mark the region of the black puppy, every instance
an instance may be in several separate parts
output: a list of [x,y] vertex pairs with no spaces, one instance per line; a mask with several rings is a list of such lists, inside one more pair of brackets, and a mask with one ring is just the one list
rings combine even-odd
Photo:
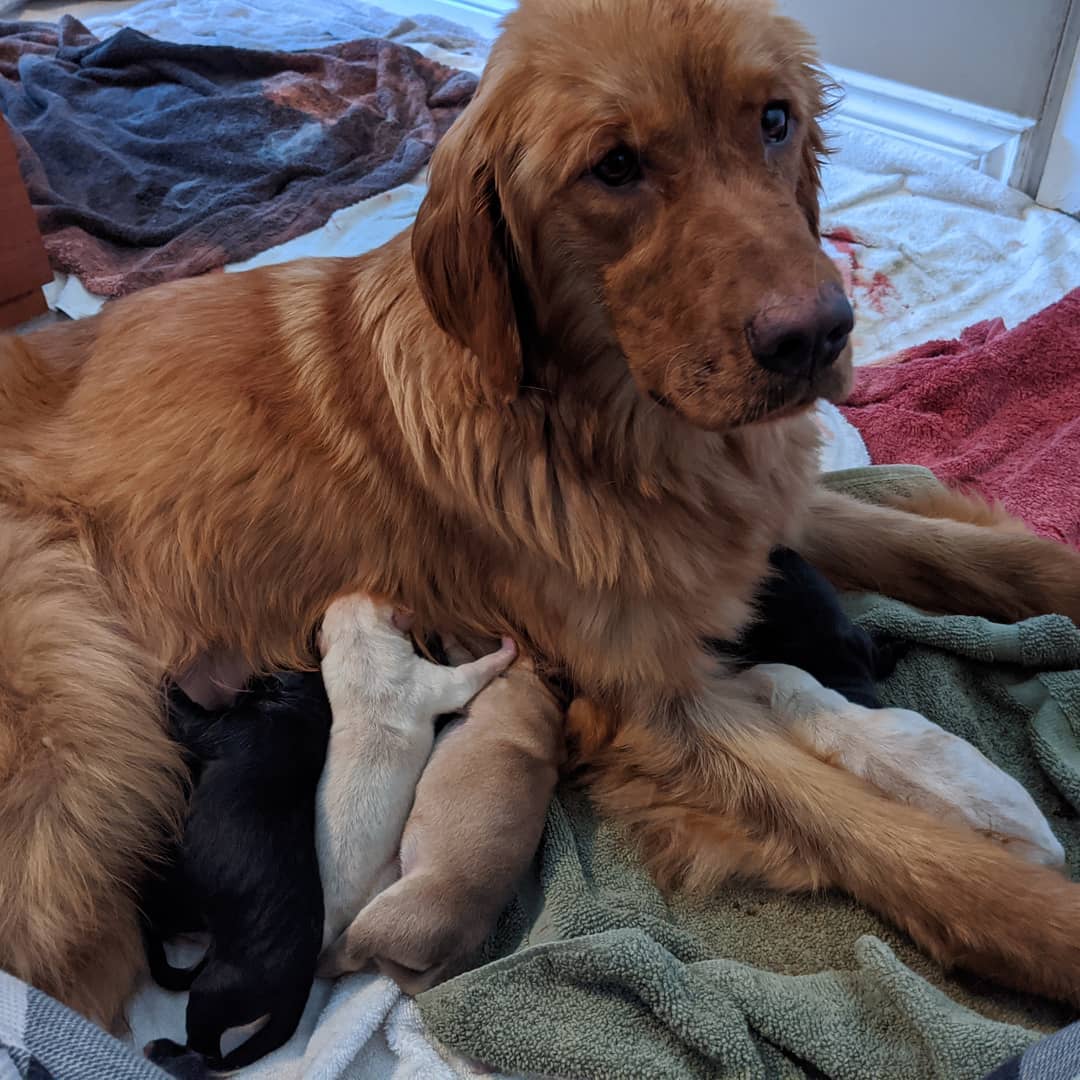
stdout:
[[[175,1075],[193,1076],[192,1051],[212,1070],[240,1069],[287,1042],[298,1025],[312,985],[323,928],[323,899],[315,848],[315,793],[325,759],[332,715],[319,673],[289,673],[257,681],[226,711],[214,714],[193,703],[179,689],[170,690],[169,713],[174,737],[187,752],[194,787],[183,838],[174,860],[148,885],[143,900],[145,942],[152,975],[167,990],[191,989],[187,1009],[188,1050],[169,1040],[155,1040],[146,1047],[147,1056]],[[179,933],[207,930],[211,940],[206,957],[188,971],[171,967],[162,943]],[[223,1057],[219,1043],[225,1030],[250,1024],[265,1016],[269,1019],[244,1043]]]
[[835,589],[813,566],[791,549],[778,546],[770,555],[771,576],[765,580],[757,599],[758,618],[745,629],[737,642],[711,642],[714,650],[733,657],[743,664],[782,663],[803,669],[827,688],[834,689],[852,702],[871,708],[882,707],[875,683],[891,674],[908,644],[877,639],[853,624],[841,609]]

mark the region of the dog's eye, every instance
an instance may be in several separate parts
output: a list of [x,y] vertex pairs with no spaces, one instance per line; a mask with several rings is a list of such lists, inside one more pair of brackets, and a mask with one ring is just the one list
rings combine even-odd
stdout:
[[620,187],[640,178],[641,174],[640,160],[636,152],[624,144],[619,144],[602,157],[592,168],[593,175],[607,186]]
[[787,140],[790,129],[790,110],[787,103],[774,101],[767,104],[762,113],[761,122],[762,135],[767,144],[778,145],[783,143]]

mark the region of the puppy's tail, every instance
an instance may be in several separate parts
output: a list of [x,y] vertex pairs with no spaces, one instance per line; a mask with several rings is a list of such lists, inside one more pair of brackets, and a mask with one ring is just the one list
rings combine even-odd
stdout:
[[[738,726],[675,704],[667,717],[623,726],[589,765],[593,797],[602,810],[626,821],[646,861],[661,883],[711,891],[732,875],[755,878],[787,891],[839,887],[902,929],[942,965],[961,967],[1018,989],[1080,1004],[1080,888],[1053,870],[1025,862],[998,843],[971,830],[944,824],[915,807],[888,799],[856,777],[822,761],[766,726]],[[575,702],[568,720],[570,727],[597,728],[588,702]]]
[[227,1054],[212,1066],[218,1071],[236,1070],[250,1065],[276,1050],[287,1042],[297,1029],[306,1006],[310,982],[305,989],[280,1005],[270,1016],[265,1025],[238,1047]]

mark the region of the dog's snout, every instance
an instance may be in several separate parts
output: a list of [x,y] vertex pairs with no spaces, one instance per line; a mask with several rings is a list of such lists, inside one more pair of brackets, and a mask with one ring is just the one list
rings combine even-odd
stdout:
[[789,376],[806,377],[832,364],[844,349],[854,325],[853,309],[839,286],[830,284],[816,291],[771,304],[752,318],[746,330],[751,352],[758,364],[772,372]]

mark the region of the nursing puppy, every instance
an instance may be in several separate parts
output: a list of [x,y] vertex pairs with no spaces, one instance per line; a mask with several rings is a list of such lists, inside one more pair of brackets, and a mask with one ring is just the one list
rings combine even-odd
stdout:
[[435,717],[460,710],[511,663],[517,650],[508,638],[498,651],[457,667],[439,666],[418,656],[404,630],[408,619],[365,595],[350,595],[333,601],[325,615],[319,637],[323,678],[333,715],[327,759],[317,792],[316,845],[325,901],[324,947],[336,938],[368,900],[397,877],[397,852],[418,780],[432,749]]
[[440,735],[430,761],[421,777],[401,845],[401,879],[372,900],[320,960],[319,974],[331,977],[372,965],[395,980],[404,991],[415,994],[463,970],[486,939],[536,852],[563,755],[563,711],[528,663],[520,662],[503,678],[495,681],[476,697],[466,718],[453,724]]
[[901,708],[866,708],[825,687],[809,673],[786,664],[761,664],[742,672],[738,678],[817,755],[864,779],[896,799],[932,812],[939,819],[965,825],[992,836],[1027,861],[1053,866],[1064,865],[1065,851],[1027,790],[965,740],[950,733],[915,711]]
[[[190,989],[186,1016],[188,1044],[214,1070],[240,1068],[275,1050],[291,1037],[301,1017],[311,987],[321,939],[323,902],[315,851],[315,792],[325,759],[332,717],[319,673],[289,673],[260,680],[224,713],[210,713],[175,689],[170,696],[170,721],[174,736],[195,763],[196,779],[179,857],[149,889],[144,900],[145,937],[152,975],[169,990]],[[169,966],[161,943],[177,933],[208,930],[211,941],[206,957],[188,971]],[[268,1021],[238,1048],[222,1056],[220,1039],[227,1029],[251,1024],[265,1016]],[[146,1047],[147,1055],[167,1068],[176,1060],[191,1061],[172,1040],[157,1040]]]
[[413,228],[358,259],[320,259],[177,282],[118,299],[95,317],[0,341],[0,966],[106,1024],[115,1021],[141,961],[133,890],[183,803],[179,756],[161,726],[161,679],[308,666],[311,631],[334,597],[353,588],[395,597],[417,612],[417,629],[490,637],[508,633],[618,715],[619,741],[592,764],[590,797],[629,832],[655,880],[711,894],[734,873],[780,889],[837,888],[889,920],[939,962],[1080,1005],[1080,887],[971,831],[948,826],[808,753],[762,706],[716,675],[700,643],[739,636],[773,547],[790,545],[842,586],[874,590],[931,609],[1012,620],[1055,610],[1080,621],[1080,553],[1046,540],[865,504],[819,487],[815,399],[842,400],[851,383],[850,316],[838,270],[818,243],[822,78],[807,35],[764,0],[523,0],[506,19],[476,95],[433,152],[427,192]]
[[1026,860],[1060,867],[1065,851],[1030,795],[1019,783],[969,744],[916,712],[901,708],[882,708],[875,684],[891,672],[907,643],[880,641],[852,623],[841,609],[835,588],[798,553],[780,546],[769,555],[773,574],[763,583],[757,601],[757,616],[734,644],[715,643],[716,650],[750,666],[738,678],[816,754],[854,773],[895,798],[995,837]]
[[893,672],[897,661],[907,647],[904,642],[889,642],[874,637],[856,625],[842,611],[835,588],[799,554],[789,548],[777,547],[769,554],[770,575],[762,584],[755,603],[757,616],[734,643],[714,641],[711,646],[721,654],[731,656],[743,664],[783,664],[799,668],[813,676],[820,684],[843,695],[848,701],[873,709],[882,707],[876,684]]

